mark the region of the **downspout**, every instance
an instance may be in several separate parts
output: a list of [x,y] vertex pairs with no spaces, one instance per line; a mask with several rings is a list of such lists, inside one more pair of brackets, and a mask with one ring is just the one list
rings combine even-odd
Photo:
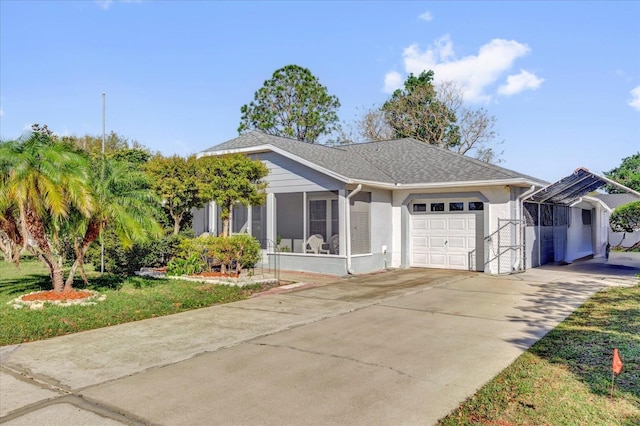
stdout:
[[[516,206],[516,220],[524,220],[524,213],[523,215],[524,209],[523,204],[525,199],[533,193],[536,189],[536,185],[531,185],[531,187],[526,191],[518,197],[518,202]],[[526,247],[523,247],[523,255],[518,257],[512,268],[513,271],[518,271],[521,266],[521,262],[524,257],[524,250],[526,250]],[[522,235],[523,240],[523,244],[525,243],[524,238],[524,226],[522,229],[523,237]]]
[[358,184],[355,190],[348,194],[346,198],[346,204],[345,208],[346,214],[345,222],[346,226],[346,236],[345,241],[346,249],[346,253],[347,273],[354,276],[354,272],[352,268],[351,251],[351,241],[350,237],[351,233],[350,226],[350,199],[357,194],[362,190],[362,184]]

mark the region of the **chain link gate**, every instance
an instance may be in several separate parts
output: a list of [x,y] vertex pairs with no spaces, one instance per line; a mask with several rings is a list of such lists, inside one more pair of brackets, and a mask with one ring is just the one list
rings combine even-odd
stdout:
[[485,270],[495,274],[507,274],[525,271],[525,238],[524,233],[525,221],[516,219],[498,219],[498,230],[485,239],[485,251],[486,255]]

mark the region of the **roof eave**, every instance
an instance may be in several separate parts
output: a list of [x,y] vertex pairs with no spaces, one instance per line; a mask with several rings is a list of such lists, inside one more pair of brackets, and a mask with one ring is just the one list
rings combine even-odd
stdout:
[[447,189],[457,189],[473,187],[502,186],[508,186],[527,187],[536,186],[540,187],[544,185],[543,183],[524,178],[513,178],[509,179],[498,179],[471,181],[443,182],[427,183],[387,183],[353,179],[353,183],[361,183],[368,186],[384,189],[403,190]]

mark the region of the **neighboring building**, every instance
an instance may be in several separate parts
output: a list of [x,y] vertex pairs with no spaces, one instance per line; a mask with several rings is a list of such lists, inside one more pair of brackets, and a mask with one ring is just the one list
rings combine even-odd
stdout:
[[[203,151],[199,156],[241,153],[264,162],[269,169],[266,204],[249,208],[234,207],[232,232],[248,232],[262,242],[266,263],[277,251],[280,269],[340,274],[373,272],[391,267],[425,267],[508,273],[551,261],[572,260],[587,254],[604,255],[603,236],[593,228],[601,226],[599,201],[585,198],[569,208],[565,199],[550,204],[542,198],[524,201],[549,186],[545,181],[426,144],[410,138],[333,147],[311,144],[254,131]],[[194,213],[194,229],[198,235],[204,232],[218,234],[221,229],[217,206],[212,203]],[[582,227],[568,227],[579,220]],[[590,224],[583,210],[591,214]],[[574,244],[573,233],[581,240]]]
[[[640,241],[640,230],[632,233],[614,232],[609,226],[608,231],[608,241],[611,247],[616,247],[621,246],[625,248],[629,248],[639,243]],[[611,213],[614,210],[618,207],[625,204],[636,201],[640,201],[640,197],[629,193],[623,194],[599,194],[595,196],[605,204]]]

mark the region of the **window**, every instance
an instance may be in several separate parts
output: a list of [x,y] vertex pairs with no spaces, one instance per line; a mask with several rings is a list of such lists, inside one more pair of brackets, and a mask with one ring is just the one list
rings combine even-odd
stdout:
[[338,200],[333,199],[335,200],[331,200],[331,236],[339,234],[339,221],[338,204]]
[[325,240],[327,239],[327,215],[326,200],[309,200],[309,235],[319,234],[322,235]]
[[482,202],[470,202],[469,201],[468,206],[469,211],[479,211],[484,210],[484,203]]
[[449,204],[449,211],[463,211],[464,209],[464,203],[462,202],[452,202],[450,203]]
[[440,212],[444,211],[444,208],[445,204],[443,203],[431,203],[430,207],[430,211],[435,212]]
[[325,242],[329,241],[331,236],[339,234],[339,221],[338,200],[330,198],[330,195],[325,198],[321,198],[309,199],[307,216],[308,218],[308,236],[318,234],[322,236]]
[[426,203],[421,203],[419,204],[413,204],[413,212],[426,212],[427,210],[427,208]]
[[582,209],[582,221],[583,225],[591,225],[592,223],[592,219],[591,210]]

